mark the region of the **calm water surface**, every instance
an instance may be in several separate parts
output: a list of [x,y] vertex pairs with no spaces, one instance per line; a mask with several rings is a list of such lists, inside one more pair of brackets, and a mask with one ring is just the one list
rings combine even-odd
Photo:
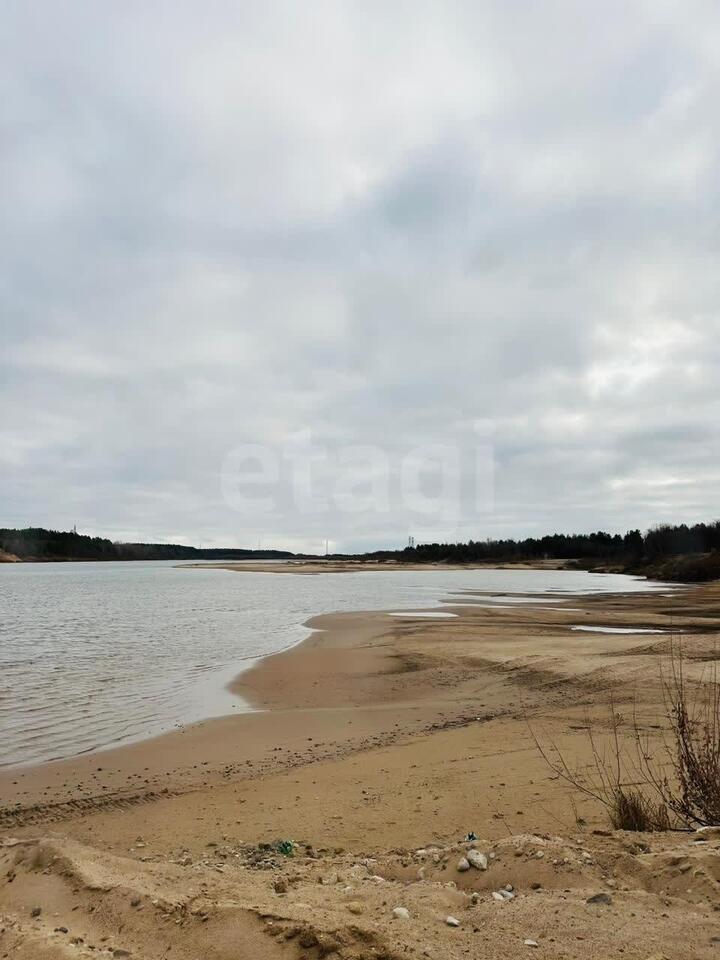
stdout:
[[655,585],[625,577],[566,571],[449,570],[367,572],[300,576],[176,567],[173,562],[0,564],[0,766],[59,758],[151,736],[197,720],[249,708],[225,689],[230,680],[256,659],[292,646],[310,633],[302,624],[313,615],[338,611],[431,608],[467,589],[540,594],[651,590]]

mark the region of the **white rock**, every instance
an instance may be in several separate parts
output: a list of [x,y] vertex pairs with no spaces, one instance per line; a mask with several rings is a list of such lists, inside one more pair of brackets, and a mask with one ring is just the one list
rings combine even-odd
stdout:
[[492,894],[492,898],[497,901],[499,902],[503,902],[505,898],[501,895],[501,893],[497,891],[493,891]]
[[483,871],[487,870],[488,866],[488,860],[486,855],[474,849],[470,849],[466,854],[466,858],[471,865],[477,869]]
[[537,948],[539,945],[535,940],[531,939],[525,939],[523,944],[529,947]]
[[393,909],[393,914],[396,918],[401,919],[408,920],[410,919],[410,915],[409,911],[405,908],[400,906]]
[[456,918],[450,915],[446,919],[446,925],[453,927],[460,927],[460,921]]
[[470,869],[470,863],[466,857],[462,857],[458,862],[457,867],[457,872],[464,872]]

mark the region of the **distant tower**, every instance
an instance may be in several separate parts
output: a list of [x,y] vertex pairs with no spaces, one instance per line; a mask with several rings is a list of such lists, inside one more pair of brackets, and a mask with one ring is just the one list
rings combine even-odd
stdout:
[[414,536],[410,535],[408,539],[408,548],[413,549],[414,549],[415,545],[415,540]]
[[329,541],[326,537],[325,544],[325,556],[329,556]]

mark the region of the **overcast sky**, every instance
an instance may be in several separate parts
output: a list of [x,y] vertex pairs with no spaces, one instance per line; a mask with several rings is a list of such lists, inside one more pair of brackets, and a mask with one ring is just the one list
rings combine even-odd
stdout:
[[70,527],[115,538],[313,549],[404,545],[409,534],[443,539],[643,527],[659,521],[712,519],[720,515],[720,5],[699,0],[498,0],[250,2],[3,0],[0,56],[0,525]]

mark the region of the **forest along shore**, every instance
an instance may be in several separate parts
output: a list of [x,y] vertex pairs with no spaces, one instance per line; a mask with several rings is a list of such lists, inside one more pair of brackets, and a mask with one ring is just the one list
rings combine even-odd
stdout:
[[[489,598],[469,592],[453,618],[440,620],[358,613],[319,617],[307,642],[263,661],[236,680],[236,687],[259,711],[211,721],[129,747],[0,775],[0,953],[20,960],[92,956],[212,958],[464,956],[515,957],[536,949],[566,957],[711,957],[717,954],[717,881],[720,841],[714,834],[634,834],[611,831],[602,805],[572,791],[548,769],[534,741],[557,744],[573,764],[591,763],[587,727],[607,728],[610,700],[623,737],[634,714],[657,745],[665,714],[658,662],[674,638],[682,637],[690,675],[700,677],[720,633],[720,586],[715,584],[660,593],[543,598],[508,607],[472,606]],[[656,635],[574,631],[577,626],[665,631]]]

